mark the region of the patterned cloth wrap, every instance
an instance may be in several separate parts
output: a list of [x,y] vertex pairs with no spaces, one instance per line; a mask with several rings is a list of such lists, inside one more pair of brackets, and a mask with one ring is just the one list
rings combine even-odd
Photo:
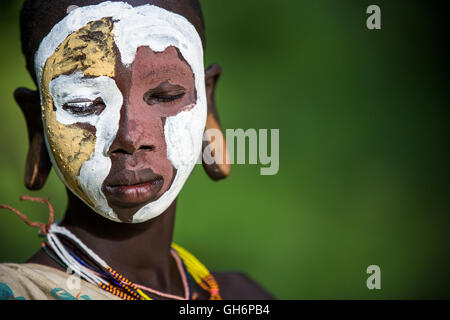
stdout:
[[0,265],[0,300],[99,300],[120,300],[120,298],[111,294],[92,284],[79,278],[74,274],[69,272],[65,272],[49,267],[37,264],[26,263],[24,264],[4,263]]

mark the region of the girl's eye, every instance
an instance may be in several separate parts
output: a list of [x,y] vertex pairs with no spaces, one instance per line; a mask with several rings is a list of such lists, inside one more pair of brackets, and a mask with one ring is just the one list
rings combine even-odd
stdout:
[[98,98],[93,101],[84,99],[76,100],[65,103],[62,107],[62,109],[71,113],[78,116],[86,116],[94,114],[98,115],[105,109],[105,104],[101,98]]
[[168,103],[182,98],[185,94],[185,91],[181,92],[161,93],[149,91],[145,93],[143,98],[145,102],[149,105],[153,105],[161,103]]

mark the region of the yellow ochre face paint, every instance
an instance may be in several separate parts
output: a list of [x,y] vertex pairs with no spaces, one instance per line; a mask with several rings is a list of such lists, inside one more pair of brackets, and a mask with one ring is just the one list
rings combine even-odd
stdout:
[[[153,5],[132,6],[127,3],[118,1],[106,1],[95,5],[78,7],[70,11],[49,33],[41,42],[35,56],[35,69],[41,95],[42,113],[46,143],[54,169],[66,186],[97,213],[113,221],[137,223],[149,220],[163,213],[174,201],[194,167],[200,155],[206,120],[207,106],[203,60],[203,48],[201,39],[194,26],[183,16]],[[133,74],[138,52],[140,61],[148,68],[154,65],[152,58],[163,57],[168,61],[160,59],[158,66],[171,68],[176,60],[178,68],[185,64],[185,74],[175,74],[190,86],[183,86],[196,94],[185,96],[194,98],[183,111],[168,114],[158,132],[152,127],[144,125],[140,127],[131,121],[127,124],[146,132],[142,135],[136,134],[139,139],[150,139],[154,134],[163,139],[165,161],[163,173],[172,168],[171,183],[166,183],[166,189],[153,200],[136,207],[136,211],[125,220],[118,216],[120,207],[113,209],[103,189],[106,179],[128,172],[135,174],[141,169],[149,169],[155,159],[149,155],[147,161],[132,163],[136,158],[122,168],[113,167],[112,157],[109,151],[119,131],[119,125],[129,117],[121,118],[122,111],[129,110],[130,100],[136,107],[142,100],[141,93],[130,95],[130,88],[119,83],[127,72]],[[153,105],[147,105],[142,111],[149,118],[155,114],[147,112]],[[155,144],[147,140],[146,145]],[[139,172],[139,179],[145,179]],[[119,185],[129,182],[119,181]],[[135,118],[141,121],[145,117]],[[167,82],[174,80],[174,75]]]
[[56,112],[49,86],[51,81],[62,75],[71,74],[80,70],[85,77],[114,77],[116,56],[113,50],[114,41],[112,32],[113,24],[110,18],[105,18],[90,23],[68,36],[65,41],[60,44],[53,54],[47,61],[43,69],[41,82],[42,104],[42,114],[49,147],[55,161],[68,187],[90,205],[93,205],[92,201],[85,195],[77,178],[79,175],[82,164],[89,159],[94,150],[96,140],[95,133],[95,127],[88,127],[76,123],[68,125],[61,124],[56,118]]

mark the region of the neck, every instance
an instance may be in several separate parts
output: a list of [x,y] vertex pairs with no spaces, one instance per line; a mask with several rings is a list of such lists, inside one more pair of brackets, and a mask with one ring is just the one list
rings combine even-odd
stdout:
[[64,218],[61,224],[72,232],[87,246],[107,263],[107,264],[133,282],[151,287],[155,289],[182,295],[181,287],[179,285],[179,274],[170,252],[173,234],[176,200],[171,204],[167,210],[158,216],[145,222],[135,224],[114,222],[96,213],[68,190],[69,204]]

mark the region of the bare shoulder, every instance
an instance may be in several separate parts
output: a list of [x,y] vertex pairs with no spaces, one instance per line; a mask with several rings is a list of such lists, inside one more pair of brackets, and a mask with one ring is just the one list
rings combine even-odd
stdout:
[[248,276],[243,273],[239,272],[215,272],[211,272],[217,281],[219,286],[222,298],[226,300],[271,300],[275,299],[271,294],[267,292],[264,288]]

